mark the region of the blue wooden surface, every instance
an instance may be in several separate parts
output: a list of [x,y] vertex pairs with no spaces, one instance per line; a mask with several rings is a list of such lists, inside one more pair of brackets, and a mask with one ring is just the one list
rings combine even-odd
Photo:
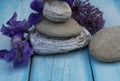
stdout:
[[[92,57],[91,56],[92,71],[93,71],[94,79],[96,81],[120,81],[120,62],[114,63],[105,63],[99,62]],[[120,0],[99,0],[101,1],[95,0],[90,0],[92,4],[93,4],[100,8],[104,13],[104,17],[106,21],[105,27],[120,26]]]
[[77,50],[66,54],[62,54],[57,56],[35,56],[33,59],[31,70],[31,74],[30,79],[32,81],[93,81],[91,73],[90,63],[89,62],[88,49],[84,49],[80,50]]
[[[33,57],[31,63],[30,62],[28,66],[28,67],[25,68],[13,69],[12,64],[9,64],[4,61],[5,60],[0,59],[0,81],[29,81],[27,80],[34,81],[120,81],[120,62],[114,63],[103,63],[99,62],[92,57],[89,53],[87,48],[81,50],[77,50],[66,54],[62,54],[57,56],[56,55],[48,56],[37,56],[37,55]],[[5,23],[11,16],[12,16],[15,11],[18,13],[18,19],[21,19],[28,18],[28,16],[32,10],[29,7],[29,5],[32,0],[0,0],[0,28],[4,22]],[[104,13],[104,17],[106,21],[105,27],[115,26],[120,25],[120,0],[90,0],[91,3],[96,6],[100,8]],[[10,48],[9,43],[10,38],[3,36],[0,32],[0,49],[8,49]],[[31,64],[31,68],[30,65],[30,63]],[[30,78],[29,76],[30,74]]]
[[[22,0],[24,1],[20,0],[0,0],[0,28],[4,22],[5,23],[11,16],[12,16],[14,12],[17,12],[18,14],[18,19],[23,19],[28,17],[28,14],[30,14],[31,10],[28,5],[29,5],[31,1],[29,0]],[[14,69],[11,62],[10,64],[5,61],[1,59],[0,60],[0,81],[28,81],[28,77],[30,69],[30,62],[28,66],[29,67],[27,67],[23,69],[24,68]],[[10,49],[10,38],[3,36],[0,32],[0,50],[3,49]]]

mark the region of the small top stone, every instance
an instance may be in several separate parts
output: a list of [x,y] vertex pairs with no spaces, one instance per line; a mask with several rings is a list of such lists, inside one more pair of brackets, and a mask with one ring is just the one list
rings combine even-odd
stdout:
[[114,27],[112,28],[108,28],[102,29],[96,33],[90,43],[90,46],[89,47],[92,54],[95,58],[103,62],[111,62],[120,61],[120,27]]
[[46,35],[54,37],[70,37],[75,36],[79,34],[80,34],[81,30],[81,26],[73,19],[69,19],[67,22],[61,23],[53,22],[46,19],[45,19],[40,22],[41,23],[36,24],[36,30]]
[[72,12],[70,7],[68,3],[64,1],[54,1],[50,3],[49,2],[45,2],[45,7],[44,5],[43,13],[44,17],[45,17],[50,20],[56,22],[64,22],[68,20],[71,16]]

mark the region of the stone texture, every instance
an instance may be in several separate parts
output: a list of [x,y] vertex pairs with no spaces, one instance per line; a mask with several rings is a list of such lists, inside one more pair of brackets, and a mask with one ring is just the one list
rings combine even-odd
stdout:
[[50,3],[46,2],[45,3],[44,10],[43,8],[43,13],[44,17],[45,17],[50,20],[52,21],[59,22],[64,22],[68,20],[71,16],[72,12],[70,7],[68,3],[63,1],[54,1]]
[[69,38],[56,38],[47,36],[42,34],[37,31],[32,32],[30,35],[30,40],[34,50],[37,54],[45,54],[43,55],[47,54],[62,53],[68,52],[79,48],[85,47],[89,43],[91,36],[88,31],[84,28],[82,28],[82,30],[80,34],[78,36]]
[[81,27],[75,20],[71,19],[70,18],[67,22],[63,23],[58,23],[50,21],[46,19],[43,20],[39,23],[36,25],[36,29],[40,32],[46,35],[54,37],[70,37],[75,36],[79,34],[80,34],[81,28]]
[[120,27],[114,27],[112,28],[106,28],[101,30],[96,33],[90,43],[90,44],[89,48],[93,56],[100,61],[105,62],[111,62],[120,61]]

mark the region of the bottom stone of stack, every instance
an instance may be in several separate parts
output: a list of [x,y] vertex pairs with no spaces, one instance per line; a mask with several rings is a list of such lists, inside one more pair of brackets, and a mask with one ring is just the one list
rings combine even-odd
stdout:
[[49,55],[47,54],[63,53],[67,52],[80,48],[87,46],[91,38],[91,36],[89,32],[83,27],[82,26],[82,30],[81,32],[78,36],[67,38],[56,38],[47,36],[42,34],[37,31],[35,31],[31,32],[30,37],[30,41],[33,47],[34,52],[38,53],[36,54],[41,54],[42,56],[42,54],[46,55],[44,54]]

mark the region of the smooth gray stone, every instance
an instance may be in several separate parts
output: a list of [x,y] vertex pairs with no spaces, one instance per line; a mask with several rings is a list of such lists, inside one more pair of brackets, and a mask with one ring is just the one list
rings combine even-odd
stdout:
[[104,62],[111,62],[120,61],[120,25],[119,27],[115,27],[102,29],[96,33],[90,43],[89,49],[90,49],[92,55],[98,60]]
[[35,28],[37,28],[35,29],[39,31],[39,32],[49,36],[56,37],[70,37],[79,35],[81,31],[81,27],[75,20],[71,18],[71,20],[70,18],[67,22],[63,23],[58,23],[50,21],[46,19],[43,19],[40,23],[36,24]]
[[30,40],[33,47],[33,50],[38,54],[42,54],[46,55],[48,54],[63,53],[68,52],[79,48],[86,47],[84,46],[88,45],[89,42],[91,37],[90,33],[84,28],[83,27],[81,32],[78,36],[69,38],[55,38],[47,36],[42,34],[37,31],[31,32],[30,36]]
[[57,22],[66,22],[70,17],[71,19],[71,16],[72,12],[70,7],[68,3],[64,1],[54,1],[50,3],[49,2],[45,2],[45,5],[43,11],[43,16],[52,21]]

